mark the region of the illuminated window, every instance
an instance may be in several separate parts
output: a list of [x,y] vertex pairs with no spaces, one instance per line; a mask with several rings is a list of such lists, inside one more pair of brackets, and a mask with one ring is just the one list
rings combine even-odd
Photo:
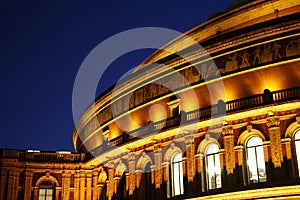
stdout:
[[41,184],[39,190],[39,200],[53,200],[53,185],[49,182],[45,182]]
[[298,168],[299,178],[300,176],[300,130],[298,130],[294,136],[294,140],[295,144],[296,153]]
[[213,143],[208,145],[205,152],[206,158],[206,175],[208,188],[209,190],[212,189],[221,188],[222,186],[221,175],[220,160],[219,153],[219,149],[217,144],[216,144]]
[[264,153],[262,144],[262,140],[259,136],[254,136],[249,139],[246,144],[247,150],[247,157],[248,175],[250,183],[266,182],[266,173],[265,164]]
[[184,193],[183,184],[183,177],[182,160],[182,154],[180,153],[176,153],[173,158],[172,161],[171,169],[172,183],[172,196],[175,196],[180,195]]

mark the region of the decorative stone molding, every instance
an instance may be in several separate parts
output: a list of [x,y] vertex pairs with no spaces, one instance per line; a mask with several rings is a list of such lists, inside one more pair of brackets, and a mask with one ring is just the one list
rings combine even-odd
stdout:
[[120,162],[116,168],[115,173],[115,177],[120,177],[121,178],[124,172],[127,171],[127,168],[125,164],[121,161]]
[[161,184],[162,184],[162,175],[163,177],[162,170],[162,151],[161,147],[159,143],[155,143],[157,144],[154,144],[154,150],[155,166],[155,170],[154,174],[155,186],[156,189],[159,189]]
[[225,164],[227,172],[228,175],[234,173],[235,165],[235,159],[234,142],[233,130],[232,126],[227,126],[223,129],[222,133],[224,136],[224,140],[225,158]]
[[100,171],[97,183],[98,185],[98,183],[103,184],[105,183],[107,179],[107,175],[105,171],[103,170],[105,169],[101,169],[101,171]]
[[177,153],[183,154],[182,150],[173,143],[171,143],[170,145],[170,149],[169,147],[168,149],[165,153],[164,157],[164,161],[171,163],[173,156]]
[[187,164],[187,168],[188,182],[193,182],[196,174],[196,168],[195,151],[194,139],[194,135],[192,132],[188,131],[185,134],[185,142],[186,148]]
[[238,139],[237,144],[240,145],[246,146],[246,143],[249,138],[253,136],[258,136],[264,141],[266,140],[264,134],[262,134],[259,130],[255,129],[252,129],[251,127],[251,132],[250,132],[247,130],[241,133]]
[[133,195],[134,191],[136,187],[136,181],[135,168],[136,164],[135,160],[136,162],[135,154],[132,152],[131,151],[128,155],[129,169],[129,178],[128,176],[129,182],[128,181],[129,187],[128,185],[129,189],[129,195]]
[[142,152],[142,156],[138,159],[136,167],[138,170],[142,170],[142,172],[145,168],[148,162],[149,164],[149,161],[152,166],[153,163],[151,157],[144,152]]
[[273,116],[268,118],[268,122],[267,122],[269,134],[271,151],[272,162],[273,162],[275,168],[280,167],[281,167],[281,164],[283,161],[282,146],[281,141],[280,124],[280,120],[279,116]]
[[208,145],[212,143],[213,143],[217,144],[220,149],[220,145],[216,139],[212,137],[210,137],[210,134],[206,134],[205,137],[206,138],[202,140],[198,146],[197,151],[197,153],[199,153],[203,155],[205,155],[205,150]]

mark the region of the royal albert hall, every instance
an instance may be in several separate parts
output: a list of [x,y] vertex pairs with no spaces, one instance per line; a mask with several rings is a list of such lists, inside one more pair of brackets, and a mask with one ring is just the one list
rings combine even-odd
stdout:
[[130,199],[134,200],[181,199],[300,199],[300,0],[255,0],[253,1],[235,1],[226,12],[213,15],[204,23],[177,37],[152,54],[128,76],[99,96],[83,114],[77,124],[72,137],[76,153],[22,151],[12,150],[1,150],[1,168],[0,199],[67,200],[117,200]]

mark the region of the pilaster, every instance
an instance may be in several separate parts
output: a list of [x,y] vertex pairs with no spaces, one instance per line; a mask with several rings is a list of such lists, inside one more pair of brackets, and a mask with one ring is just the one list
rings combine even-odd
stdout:
[[33,175],[32,171],[28,170],[26,170],[25,175],[25,182],[24,195],[24,199],[31,199],[32,183],[32,179]]
[[92,198],[91,199],[92,195],[92,173],[87,173],[86,184],[86,189],[87,187],[86,192],[86,198],[87,200],[91,200]]
[[195,153],[194,136],[192,132],[187,132],[185,136],[186,153],[187,159],[187,172],[188,182],[193,182],[195,177],[196,171],[196,166]]
[[280,120],[278,116],[271,116],[273,117],[269,117],[268,122],[267,122],[269,134],[271,151],[271,157],[275,168],[277,168],[281,167],[281,163],[283,160],[282,150],[281,137],[280,129],[279,124],[280,126]]
[[79,172],[75,172],[74,177],[74,200],[80,200],[80,195],[79,197],[80,191],[80,174]]
[[13,200],[17,199],[18,193],[19,174],[16,170],[13,170],[9,171],[8,183],[8,187],[7,191],[8,191],[7,195],[7,199],[9,200]]
[[135,189],[136,183],[135,166],[136,164],[135,155],[134,153],[130,153],[128,154],[129,170],[129,182],[128,180],[129,188],[129,195],[133,195]]
[[159,189],[162,183],[162,150],[160,144],[154,144],[154,150],[155,166],[155,188],[158,189]]
[[80,174],[80,200],[84,200],[85,198],[85,183],[86,173],[83,171],[81,171]]
[[69,200],[70,198],[70,180],[71,174],[68,172],[63,172],[62,177],[62,199],[65,200]]
[[99,200],[100,196],[100,194],[98,192],[98,171],[94,170],[96,171],[93,171],[93,198],[91,199],[95,200]]
[[108,170],[108,174],[107,189],[107,195],[109,200],[111,200],[114,194],[114,174],[115,172],[114,167],[114,163],[112,162],[111,161],[108,165],[109,169]]
[[232,126],[227,126],[223,129],[222,133],[224,137],[224,141],[225,157],[225,163],[227,174],[227,175],[232,174],[234,173],[235,165],[235,158],[234,143],[234,139],[233,130]]

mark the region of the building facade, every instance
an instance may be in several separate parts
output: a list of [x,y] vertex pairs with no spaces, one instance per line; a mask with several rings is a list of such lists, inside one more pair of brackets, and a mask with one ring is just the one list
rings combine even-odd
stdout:
[[252,1],[214,17],[173,40],[147,58],[134,72],[97,98],[94,105],[87,109],[78,122],[73,135],[73,142],[77,153],[56,152],[23,151],[3,149],[1,153],[1,168],[0,199],[67,199],[93,200],[142,199],[269,199],[300,199],[300,193],[300,62],[300,2],[296,0],[279,0],[273,1],[257,0]]

